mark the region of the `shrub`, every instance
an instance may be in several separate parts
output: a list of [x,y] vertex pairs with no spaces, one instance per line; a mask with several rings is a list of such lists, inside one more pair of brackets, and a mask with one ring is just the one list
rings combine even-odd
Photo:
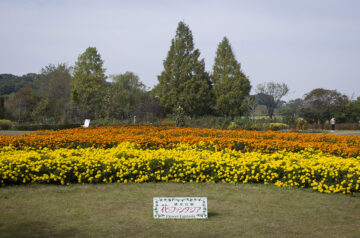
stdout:
[[3,130],[9,130],[12,126],[12,122],[9,120],[0,120],[0,129]]
[[33,125],[25,124],[21,124],[19,125],[15,125],[13,128],[16,130],[25,130],[29,131],[42,130],[58,130],[67,129],[76,128],[81,126],[81,124],[67,124],[49,125]]
[[[336,130],[360,130],[360,123],[337,123],[336,126]],[[310,124],[306,126],[308,127],[306,128],[311,129],[322,129],[329,130],[331,129],[331,125],[329,124]]]
[[161,126],[175,126],[175,122],[168,118],[164,118],[166,119],[163,119],[160,123]]
[[290,127],[286,124],[282,123],[270,123],[268,129],[271,130],[277,131],[280,130],[288,129]]
[[236,122],[231,122],[229,126],[228,125],[228,129],[232,130],[233,129],[241,129],[241,125],[240,127]]

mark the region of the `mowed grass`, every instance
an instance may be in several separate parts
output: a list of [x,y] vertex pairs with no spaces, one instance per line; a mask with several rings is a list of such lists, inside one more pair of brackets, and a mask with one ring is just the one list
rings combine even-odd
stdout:
[[0,135],[16,136],[18,136],[31,133],[32,132],[34,131],[20,131],[4,130],[0,130]]
[[[242,184],[237,185],[223,184],[199,184],[145,183],[143,184],[110,184],[61,186],[53,185],[42,185],[12,186],[0,188],[0,237],[172,237],[324,237],[359,237],[360,231],[360,194],[353,196],[337,194],[327,195],[312,191],[308,189],[279,188],[272,185]],[[204,220],[165,220],[153,219],[152,207],[153,197],[160,196],[168,197],[177,196],[204,196],[208,198],[209,219]]]
[[332,132],[331,131],[329,132],[330,134],[339,135],[355,135],[360,136],[360,130],[336,130]]

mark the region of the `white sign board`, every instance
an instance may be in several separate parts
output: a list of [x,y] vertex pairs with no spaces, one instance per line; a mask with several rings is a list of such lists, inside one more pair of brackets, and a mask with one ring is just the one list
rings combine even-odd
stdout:
[[207,201],[207,197],[153,197],[153,214],[154,218],[167,219],[167,218],[184,219],[201,219],[208,218]]

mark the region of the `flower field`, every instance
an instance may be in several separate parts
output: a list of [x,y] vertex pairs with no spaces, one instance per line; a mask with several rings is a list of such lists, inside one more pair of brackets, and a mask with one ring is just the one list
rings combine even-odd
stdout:
[[35,183],[51,183],[60,184],[81,183],[174,182],[180,183],[195,182],[254,183],[270,183],[280,186],[309,187],[320,192],[331,193],[351,193],[360,191],[360,137],[350,136],[316,135],[291,133],[242,131],[164,127],[135,126],[131,127],[103,127],[83,128],[55,131],[40,131],[30,134],[16,137],[0,136],[0,185]]

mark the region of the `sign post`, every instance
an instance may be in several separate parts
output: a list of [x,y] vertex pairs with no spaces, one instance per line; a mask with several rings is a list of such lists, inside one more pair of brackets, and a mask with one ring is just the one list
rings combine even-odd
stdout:
[[207,201],[207,197],[153,197],[153,217],[157,219],[204,219],[208,218]]

